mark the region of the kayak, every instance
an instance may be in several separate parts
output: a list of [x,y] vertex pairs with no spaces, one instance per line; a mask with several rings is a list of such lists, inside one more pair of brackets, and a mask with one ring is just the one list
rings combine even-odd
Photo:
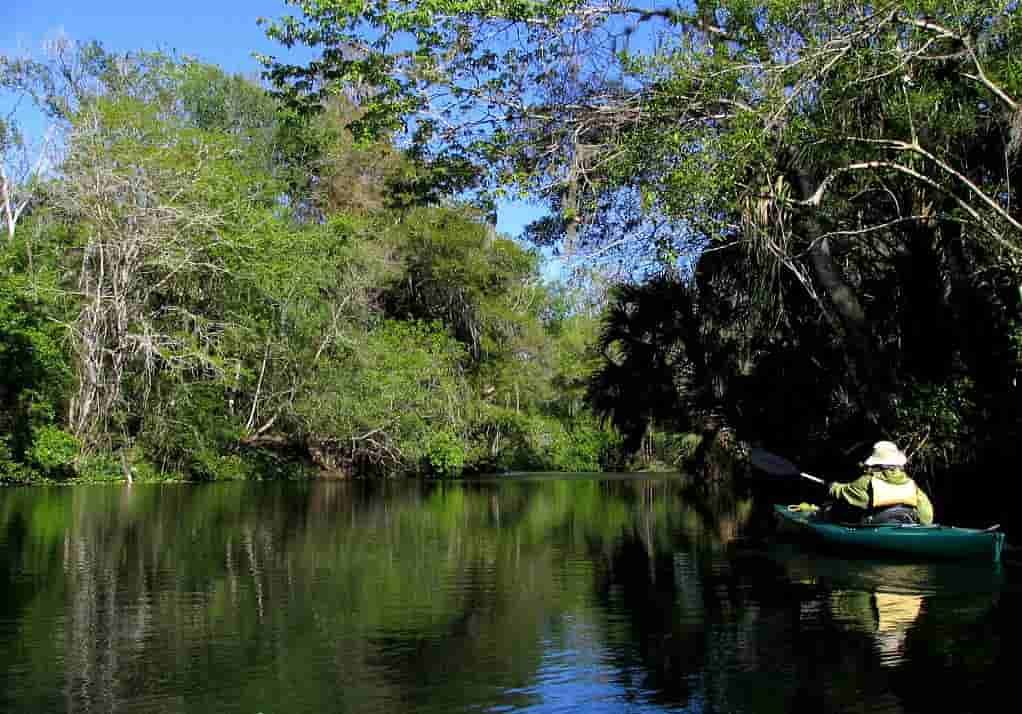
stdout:
[[911,559],[949,559],[983,561],[999,563],[1006,535],[993,529],[982,530],[941,525],[867,524],[860,525],[824,522],[817,517],[818,509],[781,505],[774,505],[775,512],[786,530],[807,538],[821,545],[867,555],[899,556]]

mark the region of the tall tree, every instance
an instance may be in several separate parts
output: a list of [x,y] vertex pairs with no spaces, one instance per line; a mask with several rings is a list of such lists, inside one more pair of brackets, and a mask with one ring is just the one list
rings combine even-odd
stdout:
[[[282,92],[299,105],[315,105],[338,84],[357,78],[379,87],[357,129],[393,129],[408,116],[418,144],[437,152],[470,157],[490,168],[492,181],[549,199],[555,215],[539,227],[546,238],[607,248],[628,237],[621,229],[662,242],[657,251],[673,263],[684,248],[731,253],[707,276],[731,262],[754,277],[740,286],[757,304],[727,328],[743,355],[791,340],[795,324],[805,329],[800,344],[835,374],[834,399],[878,430],[905,406],[902,368],[923,369],[927,380],[957,380],[965,371],[993,381],[984,391],[1013,390],[1010,332],[1019,312],[1019,297],[1004,287],[1017,284],[1022,250],[1019,175],[1022,19],[1013,1],[977,0],[952,5],[925,0],[876,6],[837,0],[698,1],[684,7],[587,2],[348,3],[320,0],[301,4],[302,15],[269,23],[269,34],[289,46],[300,43],[323,49],[318,59],[302,67],[265,59]],[[989,371],[970,347],[960,318],[981,313],[997,317],[996,351],[1009,367]],[[913,333],[913,318],[929,305],[940,305],[934,334]],[[665,222],[674,228],[667,236],[635,228]],[[753,340],[774,334],[757,348]]]

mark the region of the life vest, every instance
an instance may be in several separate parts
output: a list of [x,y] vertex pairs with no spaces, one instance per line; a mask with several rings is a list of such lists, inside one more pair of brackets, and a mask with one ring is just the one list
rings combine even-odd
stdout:
[[871,507],[875,509],[899,505],[909,506],[914,508],[918,506],[919,500],[918,496],[919,492],[915,482],[910,479],[900,484],[893,484],[875,476],[870,479]]

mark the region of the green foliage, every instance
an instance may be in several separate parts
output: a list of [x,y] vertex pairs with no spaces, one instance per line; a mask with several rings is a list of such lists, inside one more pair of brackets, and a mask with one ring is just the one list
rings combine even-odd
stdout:
[[481,414],[481,419],[476,425],[478,447],[472,455],[471,468],[477,471],[500,471],[523,470],[576,472],[595,472],[614,467],[620,463],[620,440],[616,433],[600,426],[596,419],[584,412],[569,420],[537,412],[523,413],[508,409],[488,407]]
[[[334,80],[370,80],[381,88],[361,126],[390,132],[398,119],[414,114],[419,142],[443,156],[473,156],[497,184],[550,199],[552,216],[537,234],[609,250],[648,226],[649,245],[635,252],[659,259],[677,289],[658,291],[655,281],[643,287],[663,300],[649,307],[617,299],[622,312],[609,320],[617,335],[604,341],[604,362],[590,395],[636,448],[652,418],[681,430],[722,419],[765,441],[837,440],[850,447],[868,435],[930,433],[951,445],[964,445],[980,419],[1005,442],[1018,440],[1018,352],[1012,343],[1020,309],[1016,294],[1022,225],[1017,185],[1020,16],[1013,4],[909,2],[887,11],[843,2],[699,2],[663,12],[588,2],[487,3],[439,2],[300,3],[301,15],[268,26],[271,37],[325,52],[307,67],[272,65],[273,76],[290,99],[315,106]],[[477,372],[517,413],[524,371],[498,360]],[[632,23],[645,23],[659,41],[607,52],[602,40]],[[460,101],[444,127],[431,123],[423,84]],[[352,62],[330,51],[368,33],[381,40]],[[505,433],[494,419],[488,437]]]
[[46,425],[35,429],[33,436],[33,443],[27,454],[29,462],[35,466],[44,474],[51,477],[64,477],[72,473],[74,463],[80,452],[80,444],[76,438],[62,429],[52,425]]
[[276,102],[259,85],[238,75],[229,75],[220,68],[195,61],[187,61],[174,70],[175,80],[175,93],[190,124],[201,130],[222,132],[238,136],[249,142],[259,142],[254,150],[266,159],[272,158],[268,140],[272,138],[277,127],[278,117]]
[[220,453],[205,450],[194,455],[196,462],[190,473],[196,478],[206,480],[241,480],[249,478],[259,477],[260,473],[255,465],[238,454]]
[[182,474],[201,480],[210,480],[240,478],[243,472],[236,455],[231,453],[243,433],[239,419],[225,412],[223,388],[215,384],[183,384],[174,380],[168,380],[157,387],[157,398],[152,408],[143,414],[136,442],[146,460],[159,466],[159,472],[167,474]]
[[479,210],[451,201],[449,193],[471,184],[477,174],[469,162],[400,151],[387,139],[366,143],[347,127],[354,118],[378,118],[380,96],[361,104],[334,97],[315,118],[299,114],[254,83],[204,64],[153,53],[116,58],[96,44],[63,49],[81,63],[82,78],[60,77],[56,65],[19,65],[17,77],[59,119],[67,152],[26,225],[0,255],[0,467],[4,480],[73,478],[93,482],[166,479],[217,480],[300,474],[310,467],[350,475],[426,472],[443,476],[485,468],[593,469],[603,462],[611,436],[586,416],[582,387],[592,363],[593,322],[574,312],[574,295],[540,280],[538,254],[494,232]]
[[701,358],[703,346],[698,324],[693,318],[694,296],[684,283],[660,277],[641,285],[620,285],[615,288],[603,320],[599,343],[603,359],[599,369],[592,373],[588,386],[588,394],[593,407],[612,422],[625,439],[626,450],[633,453],[638,450],[651,421],[655,420],[668,429],[679,430],[702,408],[707,398],[700,372],[704,369]]
[[462,422],[466,385],[460,372],[464,353],[462,346],[448,335],[441,325],[412,322],[385,321],[366,332],[362,344],[353,345],[346,359],[324,364],[310,375],[308,387],[297,399],[294,411],[310,434],[330,444],[344,460],[368,467],[406,468],[419,462],[424,456],[431,433],[456,428]]
[[904,402],[898,409],[898,418],[907,429],[932,432],[932,436],[937,440],[944,443],[953,441],[963,427],[967,416],[976,406],[970,401],[974,386],[970,379],[966,378],[950,384],[914,384],[907,390]]
[[571,472],[595,472],[602,471],[609,465],[613,439],[609,433],[601,428],[591,419],[579,419],[566,428],[562,422],[555,422],[553,443],[549,451],[549,470]]
[[0,438],[0,484],[9,483],[30,483],[38,476],[25,464],[19,459],[15,458],[8,444],[9,437]]
[[978,414],[975,402],[975,383],[968,377],[941,384],[913,383],[905,390],[903,398],[896,408],[896,414],[898,421],[900,442],[908,445],[915,451],[914,458],[915,463],[937,462],[941,465],[953,463],[976,447],[974,429]]
[[466,465],[466,453],[463,440],[456,434],[449,431],[439,431],[432,434],[426,449],[426,459],[430,472],[441,477],[459,476]]
[[385,294],[386,308],[391,315],[403,319],[440,320],[451,327],[455,336],[468,347],[476,361],[503,348],[508,349],[534,315],[529,308],[536,302],[527,281],[536,273],[537,257],[508,239],[492,236],[487,227],[465,210],[437,209],[418,209],[409,213],[387,236],[404,262],[404,269]]
[[77,477],[80,482],[92,484],[119,483],[125,480],[122,464],[117,455],[110,452],[102,451],[84,455],[78,460],[77,469]]
[[697,434],[689,432],[687,433],[667,435],[668,442],[667,447],[672,456],[670,461],[675,467],[682,468],[693,459],[702,442],[702,437]]
[[54,470],[52,475],[63,475],[70,460],[60,461],[66,451],[53,439],[59,430],[53,423],[60,417],[71,381],[70,366],[62,344],[60,327],[52,318],[60,314],[55,301],[47,300],[48,276],[39,276],[39,283],[26,276],[21,258],[23,246],[20,240],[0,247],[0,480],[23,481],[33,477],[32,453],[38,448],[45,468]]
[[[324,50],[306,67],[268,63],[278,94],[214,67],[153,52],[114,56],[97,43],[64,49],[77,72],[62,72],[59,63],[1,60],[0,80],[59,120],[67,155],[48,180],[32,182],[33,209],[0,254],[0,478],[122,479],[126,462],[139,478],[234,479],[313,466],[349,474],[424,471],[444,476],[487,469],[594,470],[644,448],[650,460],[684,461],[697,447],[689,431],[720,419],[763,441],[833,439],[850,444],[875,430],[952,455],[1017,438],[1019,351],[1017,148],[1020,20],[997,3],[906,2],[888,14],[833,2],[701,2],[663,12],[588,2],[323,2],[295,2],[303,14],[268,25],[271,37]],[[548,199],[552,217],[534,232],[550,245],[570,236],[572,249],[597,247],[626,264],[659,263],[663,277],[616,290],[601,329],[576,293],[542,284],[538,254],[494,233],[484,214],[497,192]],[[660,34],[655,54],[643,45],[605,51],[604,38],[638,21]],[[3,150],[21,149],[19,128],[6,120],[0,129]],[[495,192],[458,203],[483,175]],[[407,118],[414,129],[406,152],[394,140]],[[435,95],[456,103],[418,114]],[[649,245],[620,248],[632,235]],[[349,101],[353,85],[370,90]]]

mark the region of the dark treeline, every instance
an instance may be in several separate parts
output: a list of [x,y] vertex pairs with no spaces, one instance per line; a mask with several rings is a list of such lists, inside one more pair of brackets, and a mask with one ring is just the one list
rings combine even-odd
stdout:
[[[973,2],[950,9],[938,3],[911,3],[873,10],[842,3],[764,3],[748,16],[740,3],[713,3],[721,35],[654,80],[641,96],[649,115],[620,130],[625,174],[609,172],[592,198],[591,241],[603,241],[599,191],[639,190],[652,194],[651,205],[673,219],[680,235],[701,234],[705,241],[688,264],[618,290],[602,339],[620,356],[597,372],[592,396],[632,444],[647,424],[703,433],[705,453],[740,454],[735,442],[759,444],[798,459],[803,468],[850,477],[874,440],[894,439],[912,455],[911,466],[947,514],[990,519],[992,509],[1014,523],[1007,500],[994,507],[990,492],[1019,493],[1007,464],[1017,463],[1021,418],[1018,383],[1022,340],[1022,222],[1019,204],[1022,75],[1018,58],[1022,27],[1015,4]],[[666,148],[655,147],[672,130],[683,137]],[[678,32],[706,39],[705,28]],[[641,402],[622,397],[642,393]]]
[[468,470],[532,469],[599,470],[620,457],[615,434],[600,426],[582,402],[596,320],[574,292],[541,280],[539,254],[495,233],[481,210],[450,198],[465,182],[458,165],[424,164],[386,138],[356,142],[345,125],[363,110],[355,94],[337,96],[314,118],[288,111],[261,86],[208,65],[155,53],[112,55],[99,45],[64,42],[43,61],[2,59],[0,75],[8,92],[36,104],[51,124],[49,166],[36,162],[13,120],[3,125],[7,229],[0,244],[0,479],[11,482],[45,479],[211,479],[296,473],[308,467],[344,475],[410,472],[449,475]]

